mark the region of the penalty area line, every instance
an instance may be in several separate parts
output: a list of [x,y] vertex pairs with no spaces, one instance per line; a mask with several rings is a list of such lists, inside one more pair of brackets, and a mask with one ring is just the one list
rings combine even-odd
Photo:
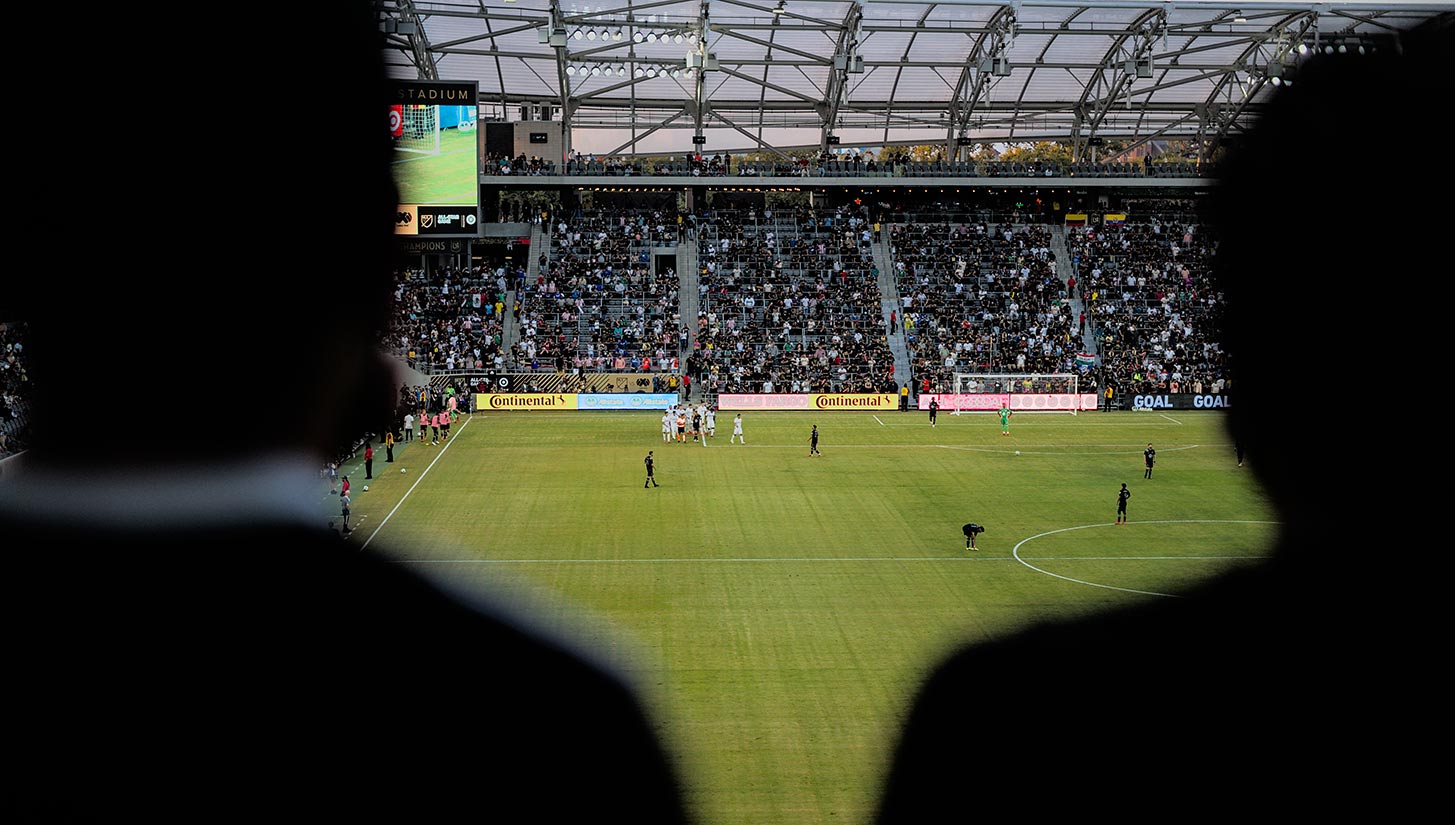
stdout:
[[424,479],[429,472],[455,442],[455,438],[466,428],[474,418],[467,418],[455,433],[455,437],[448,440],[444,446],[428,466],[418,477],[414,483],[389,513],[378,525],[361,547],[361,550],[366,549],[372,541]]

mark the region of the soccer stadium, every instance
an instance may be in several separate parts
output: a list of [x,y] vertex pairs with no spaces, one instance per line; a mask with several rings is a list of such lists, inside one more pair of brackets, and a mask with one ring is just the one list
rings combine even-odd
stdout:
[[[1241,742],[1234,783],[1265,783],[1282,762],[1333,762],[1342,745],[1276,698],[1346,649],[1307,640],[1328,593],[1374,599],[1286,562],[1305,522],[1339,518],[1340,500],[1315,492],[1346,466],[1289,448],[1355,421],[1323,359],[1338,359],[1340,321],[1312,307],[1383,307],[1376,266],[1423,236],[1397,228],[1389,246],[1367,250],[1340,232],[1382,235],[1398,190],[1382,176],[1421,173],[1342,153],[1384,140],[1388,119],[1447,78],[1389,85],[1450,41],[1451,3],[1413,3],[713,0],[580,4],[556,0],[377,0],[368,6],[387,88],[394,225],[388,253],[388,311],[366,333],[392,372],[376,374],[347,422],[284,497],[349,565],[368,558],[441,594],[470,593],[623,684],[671,778],[661,799],[628,746],[573,720],[522,746],[517,723],[490,723],[463,751],[500,749],[474,776],[467,755],[441,769],[396,767],[403,794],[482,798],[485,821],[576,821],[573,804],[620,822],[692,821],[710,825],[967,821],[975,815],[1063,816],[1075,811],[1190,819],[1252,797],[1210,777],[1225,735]],[[43,324],[7,311],[0,329],[0,525],[40,498],[46,422]],[[430,720],[503,710],[471,692],[494,679],[531,679],[531,666],[508,663],[447,685],[414,666],[446,647],[414,627],[413,598],[345,576],[359,616],[382,604],[380,699],[430,705]],[[342,367],[315,394],[278,389],[301,412],[331,394],[349,398]],[[374,745],[409,743],[403,762],[439,743],[389,726]],[[555,775],[560,792],[491,811],[489,800],[544,786]],[[571,783],[590,758],[622,797]],[[448,651],[489,657],[491,644],[455,630]],[[400,821],[463,818],[422,803]],[[190,377],[225,387],[246,372]],[[364,289],[352,271],[328,289]],[[1297,746],[1261,733],[1282,724]],[[286,279],[270,307],[292,302]],[[1270,789],[1280,811],[1296,793]],[[345,740],[362,761],[373,745]],[[264,312],[259,329],[289,327]]]

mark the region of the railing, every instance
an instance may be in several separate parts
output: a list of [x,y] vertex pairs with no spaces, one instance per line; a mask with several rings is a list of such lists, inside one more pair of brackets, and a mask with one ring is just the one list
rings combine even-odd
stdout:
[[[807,177],[920,178],[958,177],[997,178],[1200,178],[1216,176],[1217,170],[1212,164],[1123,162],[1111,163],[1071,163],[976,161],[882,161],[861,158],[848,160],[718,161],[658,161],[647,170],[641,162],[622,159],[572,160],[560,165],[560,174],[568,176],[643,177],[662,176],[718,177]],[[523,172],[512,166],[505,175],[553,175],[557,164],[542,163],[537,172],[528,165]],[[485,174],[502,174],[498,169]]]

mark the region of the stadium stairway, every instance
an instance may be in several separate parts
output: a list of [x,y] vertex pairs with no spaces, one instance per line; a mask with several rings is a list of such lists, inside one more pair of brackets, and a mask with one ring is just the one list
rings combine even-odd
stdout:
[[[874,264],[878,271],[878,283],[882,298],[881,303],[883,330],[889,330],[890,312],[897,312],[902,315],[900,298],[895,281],[893,264],[887,239],[890,233],[890,226],[886,224],[882,229],[880,238],[875,239],[872,246]],[[887,343],[894,357],[896,385],[910,384],[913,393],[913,377],[911,371],[911,363],[902,324],[903,318],[899,317],[895,334],[887,336]]]
[[[527,265],[526,280],[528,284],[534,283],[540,272],[539,258],[542,253],[549,254],[550,235],[548,227],[540,224],[531,224],[529,250],[527,257]],[[512,309],[520,293],[513,289],[506,292],[506,311],[502,326],[502,350],[507,352],[520,340],[520,324]]]
[[[1064,285],[1068,283],[1075,270],[1066,245],[1065,226],[1056,225],[1052,227],[1051,249],[1056,257],[1056,268],[1058,277]],[[1082,336],[1082,352],[1098,355],[1093,328],[1093,320],[1091,314],[1087,312],[1087,324]],[[1079,295],[1072,295],[1070,301],[1073,318],[1079,318],[1081,312],[1086,311],[1086,306]]]
[[[698,242],[678,243],[676,250],[676,267],[679,279],[679,301],[680,323],[689,329],[689,353],[696,342],[697,322],[700,303],[699,289],[700,285],[698,262]],[[697,395],[700,391],[694,386],[692,394]],[[682,353],[684,365],[687,353]]]

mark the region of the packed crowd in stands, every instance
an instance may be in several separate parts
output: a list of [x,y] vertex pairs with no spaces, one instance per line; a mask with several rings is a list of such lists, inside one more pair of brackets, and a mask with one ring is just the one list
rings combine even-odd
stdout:
[[1126,395],[1162,392],[1223,393],[1230,387],[1220,340],[1223,295],[1212,279],[1211,265],[1216,246],[1205,226],[1186,220],[1168,224],[1154,220],[1143,223],[1068,230],[1067,246],[1077,270],[1081,294],[1088,307],[1099,345],[1101,380]]
[[683,346],[678,298],[679,277],[674,267],[655,267],[651,249],[676,244],[684,226],[674,212],[620,210],[590,211],[571,218],[557,218],[550,235],[550,249],[534,282],[526,284],[521,294],[521,325],[515,363],[531,370],[578,370],[582,372],[651,372],[670,367],[681,356]]
[[528,157],[523,153],[515,157],[493,153],[486,156],[481,167],[482,174],[496,176],[536,176],[557,174],[557,164],[537,156]]
[[29,402],[31,387],[25,356],[25,325],[18,323],[0,323],[0,458],[22,451],[28,445]]
[[573,152],[564,165],[564,173],[569,175],[624,176],[659,175],[672,175],[702,177],[720,177],[728,174],[731,161],[730,155],[716,154],[709,156],[698,154],[685,155],[679,158],[658,158],[645,163],[640,159],[628,156],[600,157],[589,154]]
[[479,268],[458,271],[445,269],[429,274],[416,270],[397,272],[391,327],[386,338],[390,349],[405,357],[410,367],[423,370],[504,369],[509,363],[509,354],[502,349],[504,315],[513,308],[506,306],[507,292],[524,278],[522,269],[510,270],[503,266],[495,269]]
[[865,209],[841,208],[834,211],[818,210],[719,212],[707,218],[699,237],[699,316],[695,350],[688,362],[688,374],[710,393],[888,392],[895,389],[893,357],[886,343],[877,270],[872,257],[872,232]]
[[916,382],[938,392],[954,391],[954,373],[1063,373],[1073,371],[1079,344],[1066,286],[1056,274],[1055,257],[1050,248],[1050,232],[1043,226],[988,225],[983,223],[916,223],[892,226],[891,239],[906,338]]

